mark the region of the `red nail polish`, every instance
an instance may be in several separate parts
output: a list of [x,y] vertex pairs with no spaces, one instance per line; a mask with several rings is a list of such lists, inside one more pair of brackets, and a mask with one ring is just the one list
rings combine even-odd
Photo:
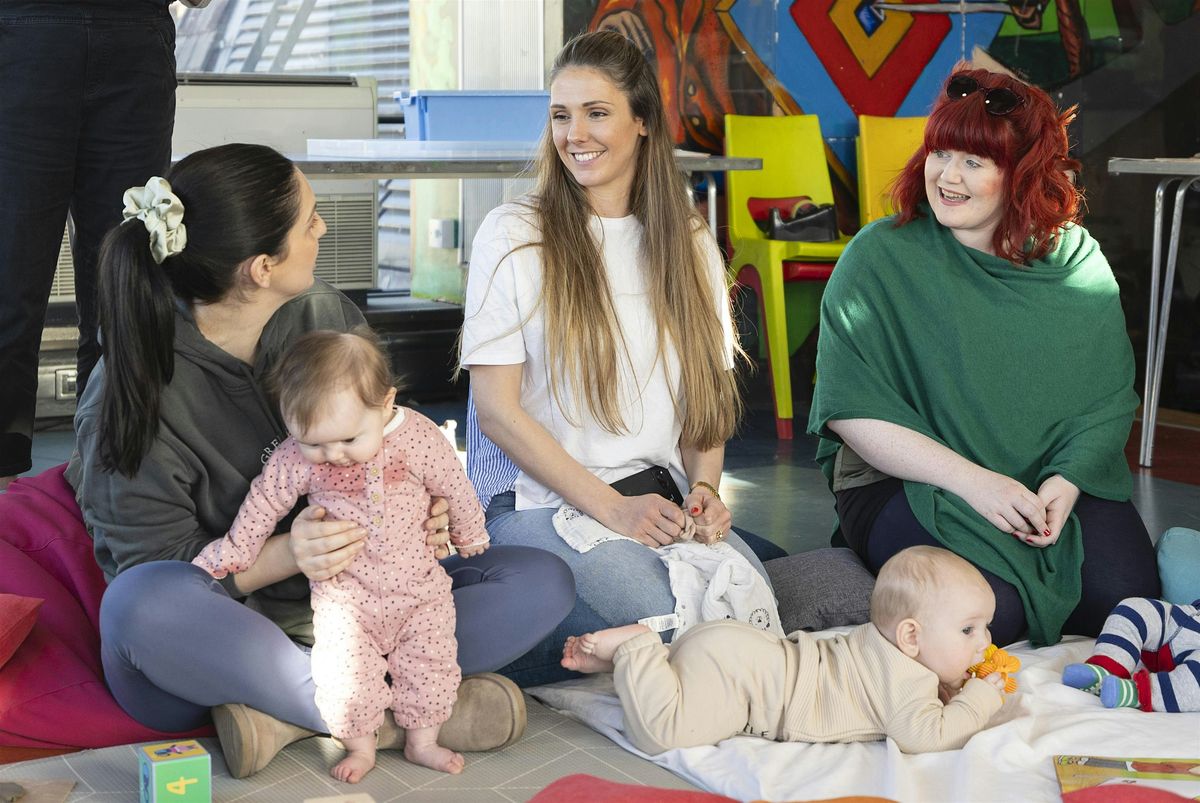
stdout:
[[1045,529],[1044,531],[1043,529],[1043,535],[1047,537],[1051,536],[1051,532],[1049,529]]
[[700,511],[700,509],[701,508],[693,506],[691,510],[692,515],[698,515]]

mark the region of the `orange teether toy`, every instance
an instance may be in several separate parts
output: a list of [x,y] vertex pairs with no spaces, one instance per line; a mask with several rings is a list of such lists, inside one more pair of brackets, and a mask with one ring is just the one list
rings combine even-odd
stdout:
[[1020,668],[1020,660],[994,645],[989,645],[985,650],[983,662],[970,667],[968,670],[974,677],[983,678],[994,673],[999,673],[1004,682],[1004,692],[1010,694],[1017,690],[1017,681],[1013,676]]

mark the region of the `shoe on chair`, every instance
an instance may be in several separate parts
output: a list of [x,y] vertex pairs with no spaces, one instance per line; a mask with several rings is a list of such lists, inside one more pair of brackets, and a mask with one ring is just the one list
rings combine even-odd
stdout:
[[[456,701],[450,717],[441,727],[438,737],[438,744],[448,749],[460,752],[479,752],[503,748],[519,740],[527,725],[527,713],[523,694],[513,681],[494,673],[481,673],[465,677],[458,688]],[[405,731],[396,724],[392,710],[388,710],[378,736],[377,749],[403,749],[405,742]]]
[[266,767],[282,748],[296,741],[316,734],[315,732],[283,721],[242,704],[224,704],[211,708],[212,717],[230,775],[239,780],[255,773]]

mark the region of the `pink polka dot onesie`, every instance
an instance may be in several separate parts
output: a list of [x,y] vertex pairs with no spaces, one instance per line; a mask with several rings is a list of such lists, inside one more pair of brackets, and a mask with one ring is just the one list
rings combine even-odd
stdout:
[[331,580],[311,582],[314,631],[312,664],[317,706],[334,736],[348,738],[374,733],[381,726],[386,708],[392,707],[398,725],[407,729],[442,724],[449,716],[462,675],[456,661],[455,616],[450,579],[434,557],[434,548],[426,545],[424,529],[431,494],[448,498],[452,524],[451,542],[460,547],[488,541],[476,495],[450,443],[434,423],[415,411],[400,408],[385,429],[382,448],[371,460],[343,467],[307,462],[294,439],[289,437],[272,455],[252,485],[228,535],[209,544],[192,562],[218,578],[250,568],[276,525],[304,494],[327,511],[327,519],[354,521],[368,530],[365,547],[345,570]]

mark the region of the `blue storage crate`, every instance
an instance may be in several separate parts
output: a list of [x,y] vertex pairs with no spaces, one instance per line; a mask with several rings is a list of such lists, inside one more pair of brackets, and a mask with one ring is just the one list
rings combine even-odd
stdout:
[[545,90],[463,90],[459,91],[417,91],[410,94],[396,93],[395,97],[404,113],[406,139],[433,141],[453,140],[462,141],[535,141],[539,139],[548,118],[549,92]]

